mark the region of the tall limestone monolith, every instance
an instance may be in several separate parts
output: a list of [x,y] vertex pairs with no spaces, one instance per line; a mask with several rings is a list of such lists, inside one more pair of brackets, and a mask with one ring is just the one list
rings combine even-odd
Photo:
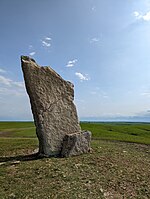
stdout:
[[[39,140],[39,154],[45,156],[50,156],[61,155],[62,147],[65,148],[63,144],[64,138],[66,139],[66,135],[73,134],[79,135],[80,139],[78,140],[85,140],[87,136],[85,136],[82,134],[80,126],[78,120],[76,108],[73,102],[74,98],[74,93],[73,84],[67,81],[66,81],[51,68],[49,67],[40,67],[33,59],[26,56],[21,56],[21,63],[25,81],[26,89],[30,99],[31,107],[33,115],[36,128],[36,133]],[[63,156],[68,157],[64,154],[68,154],[77,155],[83,153],[89,150],[89,140],[88,143],[88,147],[83,151],[84,144],[77,143],[78,147],[81,145],[81,152],[80,147],[76,150],[75,154],[68,152],[64,149],[63,150]],[[86,137],[83,139],[81,139],[81,136]],[[66,148],[66,150],[71,150],[67,148]]]

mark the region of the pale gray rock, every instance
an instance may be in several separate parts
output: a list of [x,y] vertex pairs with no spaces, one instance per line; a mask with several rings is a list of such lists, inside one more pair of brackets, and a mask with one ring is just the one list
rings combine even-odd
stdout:
[[83,131],[78,133],[69,134],[64,137],[62,150],[61,152],[61,156],[63,157],[67,157],[79,155],[84,153],[88,153],[90,150],[91,134],[91,132],[87,131]]
[[65,135],[75,133],[80,133],[81,129],[78,120],[76,108],[73,102],[74,98],[74,93],[73,84],[65,80],[58,75],[52,68],[48,67],[42,67],[38,66],[34,60],[26,56],[21,57],[22,68],[24,76],[26,88],[27,92],[29,96],[35,124],[36,128],[36,133],[39,140],[39,154],[43,156],[53,156],[61,154],[62,145],[64,146],[63,142]]
[[47,156],[59,155],[61,150],[64,136],[73,132],[81,132],[80,126],[78,120],[76,108],[73,102],[74,97],[74,93],[73,84],[62,79],[52,68],[48,67],[42,67],[38,66],[34,60],[26,56],[22,56],[21,59],[23,72],[25,81],[26,89],[30,99],[33,114],[36,127],[36,131],[39,142],[39,154]]

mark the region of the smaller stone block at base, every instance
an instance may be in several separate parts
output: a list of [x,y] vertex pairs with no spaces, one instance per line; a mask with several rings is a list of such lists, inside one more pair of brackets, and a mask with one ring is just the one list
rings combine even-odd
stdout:
[[91,132],[89,131],[82,131],[82,132],[70,134],[65,135],[63,142],[62,150],[61,153],[61,157],[67,157],[79,155],[84,153],[88,153],[90,150],[91,134]]

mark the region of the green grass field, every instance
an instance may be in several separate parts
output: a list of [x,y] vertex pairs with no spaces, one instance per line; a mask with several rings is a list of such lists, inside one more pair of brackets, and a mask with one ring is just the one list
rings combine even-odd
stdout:
[[150,124],[142,123],[81,123],[82,129],[86,129],[92,131],[93,139],[91,144],[92,148],[91,153],[69,158],[48,158],[38,159],[33,155],[33,151],[38,148],[38,143],[33,122],[0,122],[0,199],[49,199],[47,198],[56,199],[76,199],[80,198],[97,199],[150,199],[150,155]]
[[150,124],[146,123],[81,123],[81,125],[82,129],[86,129],[92,132],[94,138],[106,139],[111,140],[115,140],[122,141],[139,143],[150,144]]
[[0,122],[0,126],[1,138],[4,133],[4,137],[8,136],[9,137],[21,137],[36,138],[35,127],[34,123],[32,122]]
[[[81,122],[80,124],[82,129],[91,131],[92,133],[93,138],[103,139],[108,140],[113,140],[131,142],[147,144],[150,144],[150,124],[148,123],[97,123]],[[1,136],[1,138],[4,133],[4,136],[13,137],[19,137],[36,138],[35,127],[33,122],[0,122],[0,132],[2,132]]]

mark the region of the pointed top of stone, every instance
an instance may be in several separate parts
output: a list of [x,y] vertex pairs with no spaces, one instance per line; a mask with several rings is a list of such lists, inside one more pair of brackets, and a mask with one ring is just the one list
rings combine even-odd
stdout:
[[24,72],[26,66],[26,71],[27,69],[30,70],[35,67],[36,68],[38,68],[38,70],[49,73],[53,76],[54,76],[59,79],[59,80],[64,81],[68,84],[73,88],[74,86],[71,82],[67,81],[66,81],[57,73],[49,66],[39,66],[34,59],[28,56],[26,56],[22,55],[21,58],[22,68]]
[[31,62],[35,62],[35,60],[34,59],[29,57],[30,56],[23,56],[22,54],[21,59],[22,62],[26,61]]

